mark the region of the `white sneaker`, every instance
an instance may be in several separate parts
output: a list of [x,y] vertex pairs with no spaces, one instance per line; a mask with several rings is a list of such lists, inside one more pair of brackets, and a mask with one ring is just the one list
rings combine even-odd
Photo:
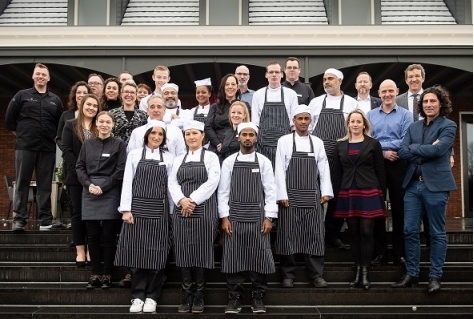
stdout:
[[132,299],[132,304],[129,311],[131,312],[129,313],[138,313],[142,311],[144,303],[143,301],[137,298],[136,299]]
[[157,302],[150,298],[146,298],[145,304],[144,304],[143,308],[143,312],[146,313],[152,313],[156,311],[156,308]]

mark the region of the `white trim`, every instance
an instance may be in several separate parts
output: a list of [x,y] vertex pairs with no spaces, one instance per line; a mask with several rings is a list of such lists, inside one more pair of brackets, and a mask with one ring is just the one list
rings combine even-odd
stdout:
[[106,5],[106,13],[107,11],[106,18],[106,26],[109,26],[110,24],[110,12],[111,14],[110,0],[107,0]]
[[242,0],[239,0],[238,18],[238,25],[241,26],[242,24]]
[[75,0],[74,3],[74,21],[73,25],[76,26],[78,25],[78,21],[79,17],[78,13],[79,3],[78,5],[79,0]]
[[209,0],[206,0],[206,9],[205,7],[206,13],[206,18],[205,25],[208,26],[210,21],[209,22],[210,18],[209,2]]
[[462,148],[464,141],[463,137],[464,137],[462,117],[464,115],[473,115],[473,112],[464,111],[460,111],[462,112],[459,112],[459,118],[458,125],[459,129],[460,145],[459,149],[461,154],[457,155],[456,153],[455,156],[459,156],[461,168],[460,167],[461,179],[461,193],[462,216],[463,218],[466,214],[465,209],[465,198],[464,193],[465,188],[463,175],[465,166],[468,164],[464,162],[463,150]]
[[371,4],[370,8],[371,12],[371,24],[374,25],[375,23],[375,7],[374,0],[371,0]]
[[342,25],[342,0],[338,0],[338,25]]
[[362,47],[366,46],[397,47],[420,47],[439,46],[447,43],[451,46],[473,47],[473,30],[472,25],[420,25],[415,28],[409,25],[370,25],[354,27],[350,26],[311,26],[303,25],[291,28],[279,25],[272,26],[160,26],[161,33],[149,33],[150,26],[113,26],[41,27],[36,26],[26,27],[18,27],[6,26],[0,28],[0,42],[2,47],[82,47],[86,46],[109,47],[119,46],[124,47],[143,47],[143,43],[147,43],[151,47],[216,47],[220,46],[239,47],[243,39],[247,47],[258,47],[273,46],[286,47],[303,46],[316,48],[321,47]]

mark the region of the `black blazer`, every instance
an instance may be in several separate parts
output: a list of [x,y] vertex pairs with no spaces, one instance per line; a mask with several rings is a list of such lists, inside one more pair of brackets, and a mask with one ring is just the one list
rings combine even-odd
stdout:
[[353,163],[348,154],[348,140],[338,141],[336,145],[336,150],[334,158],[334,195],[337,196],[340,190],[350,188],[354,179],[358,188],[366,188],[381,187],[385,198],[386,190],[386,181],[384,165],[384,160],[381,146],[378,140],[367,136],[364,137],[357,161]]
[[382,102],[383,101],[379,98],[372,96],[370,96],[371,104],[371,109],[373,109],[381,106]]
[[83,143],[81,142],[74,129],[76,123],[76,119],[66,121],[63,131],[61,139],[63,154],[65,181],[65,185],[81,185],[77,178],[76,167],[76,163],[80,153]]

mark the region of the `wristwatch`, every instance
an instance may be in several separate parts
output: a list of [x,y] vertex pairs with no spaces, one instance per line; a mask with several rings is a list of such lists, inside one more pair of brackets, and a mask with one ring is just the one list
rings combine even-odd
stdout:
[[273,217],[265,217],[265,219],[269,220],[271,223],[273,219],[271,218]]

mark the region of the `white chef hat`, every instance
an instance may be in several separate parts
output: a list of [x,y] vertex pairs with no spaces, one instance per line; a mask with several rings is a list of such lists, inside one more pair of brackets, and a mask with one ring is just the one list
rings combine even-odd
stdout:
[[149,120],[147,124],[146,125],[146,130],[147,130],[153,127],[158,127],[156,126],[163,128],[164,131],[166,131],[166,125],[163,121],[155,120]]
[[297,115],[301,113],[306,113],[310,114],[310,116],[312,115],[310,107],[304,104],[299,104],[293,111],[292,116],[293,118]]
[[174,89],[178,94],[179,90],[179,86],[173,83],[167,83],[163,85],[162,84],[161,90],[163,93],[166,89],[170,88]]
[[344,77],[342,72],[339,70],[334,68],[330,68],[326,70],[324,74],[332,74],[336,75],[337,78],[343,80]]
[[211,78],[205,78],[205,79],[194,81],[194,82],[196,86],[196,87],[201,86],[212,86]]
[[257,134],[258,134],[258,129],[257,125],[256,125],[252,122],[243,122],[239,124],[237,128],[237,132],[239,135],[241,131],[246,128],[250,128],[254,129]]
[[189,130],[191,129],[195,129],[200,131],[204,131],[204,123],[195,120],[191,120],[186,122],[183,127],[183,131]]

